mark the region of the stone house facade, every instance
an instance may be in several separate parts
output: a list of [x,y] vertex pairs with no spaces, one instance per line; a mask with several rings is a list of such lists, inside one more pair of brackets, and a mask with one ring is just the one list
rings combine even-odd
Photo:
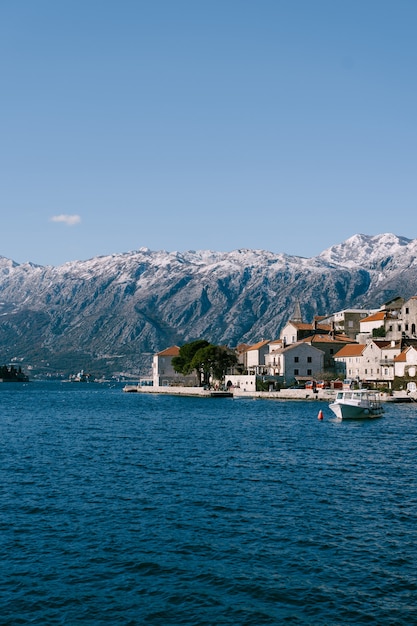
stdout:
[[400,342],[390,341],[368,340],[367,344],[353,344],[347,345],[340,350],[334,357],[339,371],[339,374],[345,378],[365,382],[390,382],[394,380],[395,374],[395,359],[401,352],[401,346]]
[[266,364],[268,368],[268,375],[282,377],[286,383],[290,383],[296,380],[303,380],[314,377],[323,370],[324,354],[321,350],[307,343],[301,342],[297,342],[284,347],[278,347],[270,351],[266,358]]

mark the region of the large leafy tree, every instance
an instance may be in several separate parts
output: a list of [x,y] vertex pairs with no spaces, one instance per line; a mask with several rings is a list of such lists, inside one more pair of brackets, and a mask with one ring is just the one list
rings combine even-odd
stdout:
[[227,348],[211,344],[198,350],[194,356],[191,364],[193,368],[199,370],[203,375],[203,380],[206,385],[211,378],[219,381],[223,379],[228,369],[237,363],[237,356]]
[[197,340],[181,346],[179,352],[179,356],[172,358],[172,365],[175,371],[184,375],[188,375],[195,369],[197,373],[199,384],[201,384],[202,377],[201,375],[202,371],[192,364],[195,354],[200,350],[210,345],[208,341],[204,340]]
[[181,347],[179,356],[172,359],[172,365],[177,372],[187,375],[193,371],[197,372],[199,384],[207,384],[211,378],[218,380],[222,380],[228,369],[237,363],[237,358],[235,354],[227,348],[210,344],[204,340],[198,340]]

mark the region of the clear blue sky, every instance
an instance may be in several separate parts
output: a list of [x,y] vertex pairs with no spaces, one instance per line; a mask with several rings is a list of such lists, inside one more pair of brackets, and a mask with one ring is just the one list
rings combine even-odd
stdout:
[[257,248],[310,257],[358,232],[372,235],[387,232],[417,238],[417,1],[409,0],[0,0],[0,255],[22,262],[58,265],[66,261],[138,249],[173,250]]

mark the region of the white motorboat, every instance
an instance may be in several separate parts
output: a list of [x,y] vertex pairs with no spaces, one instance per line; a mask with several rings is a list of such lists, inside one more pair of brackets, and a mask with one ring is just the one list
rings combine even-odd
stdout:
[[336,396],[335,401],[328,406],[339,419],[365,419],[374,418],[382,416],[384,410],[378,393],[372,391],[360,389],[361,390],[347,390],[339,391]]

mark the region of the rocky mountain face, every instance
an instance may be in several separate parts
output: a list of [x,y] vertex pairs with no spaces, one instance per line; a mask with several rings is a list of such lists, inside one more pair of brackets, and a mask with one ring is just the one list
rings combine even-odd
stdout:
[[82,367],[97,375],[128,372],[135,376],[148,373],[152,354],[174,344],[180,345],[198,338],[232,346],[242,342],[252,343],[263,338],[277,339],[282,327],[291,316],[298,299],[305,321],[311,321],[315,314],[327,314],[350,307],[377,307],[398,294],[406,298],[417,294],[417,241],[389,234],[375,236],[355,235],[343,243],[333,246],[314,258],[304,258],[258,250],[238,250],[228,253],[208,251],[169,252],[144,250],[68,263],[57,267],[20,264],[0,256],[0,363],[8,363],[13,359],[24,368],[33,367],[34,372],[67,374]]

